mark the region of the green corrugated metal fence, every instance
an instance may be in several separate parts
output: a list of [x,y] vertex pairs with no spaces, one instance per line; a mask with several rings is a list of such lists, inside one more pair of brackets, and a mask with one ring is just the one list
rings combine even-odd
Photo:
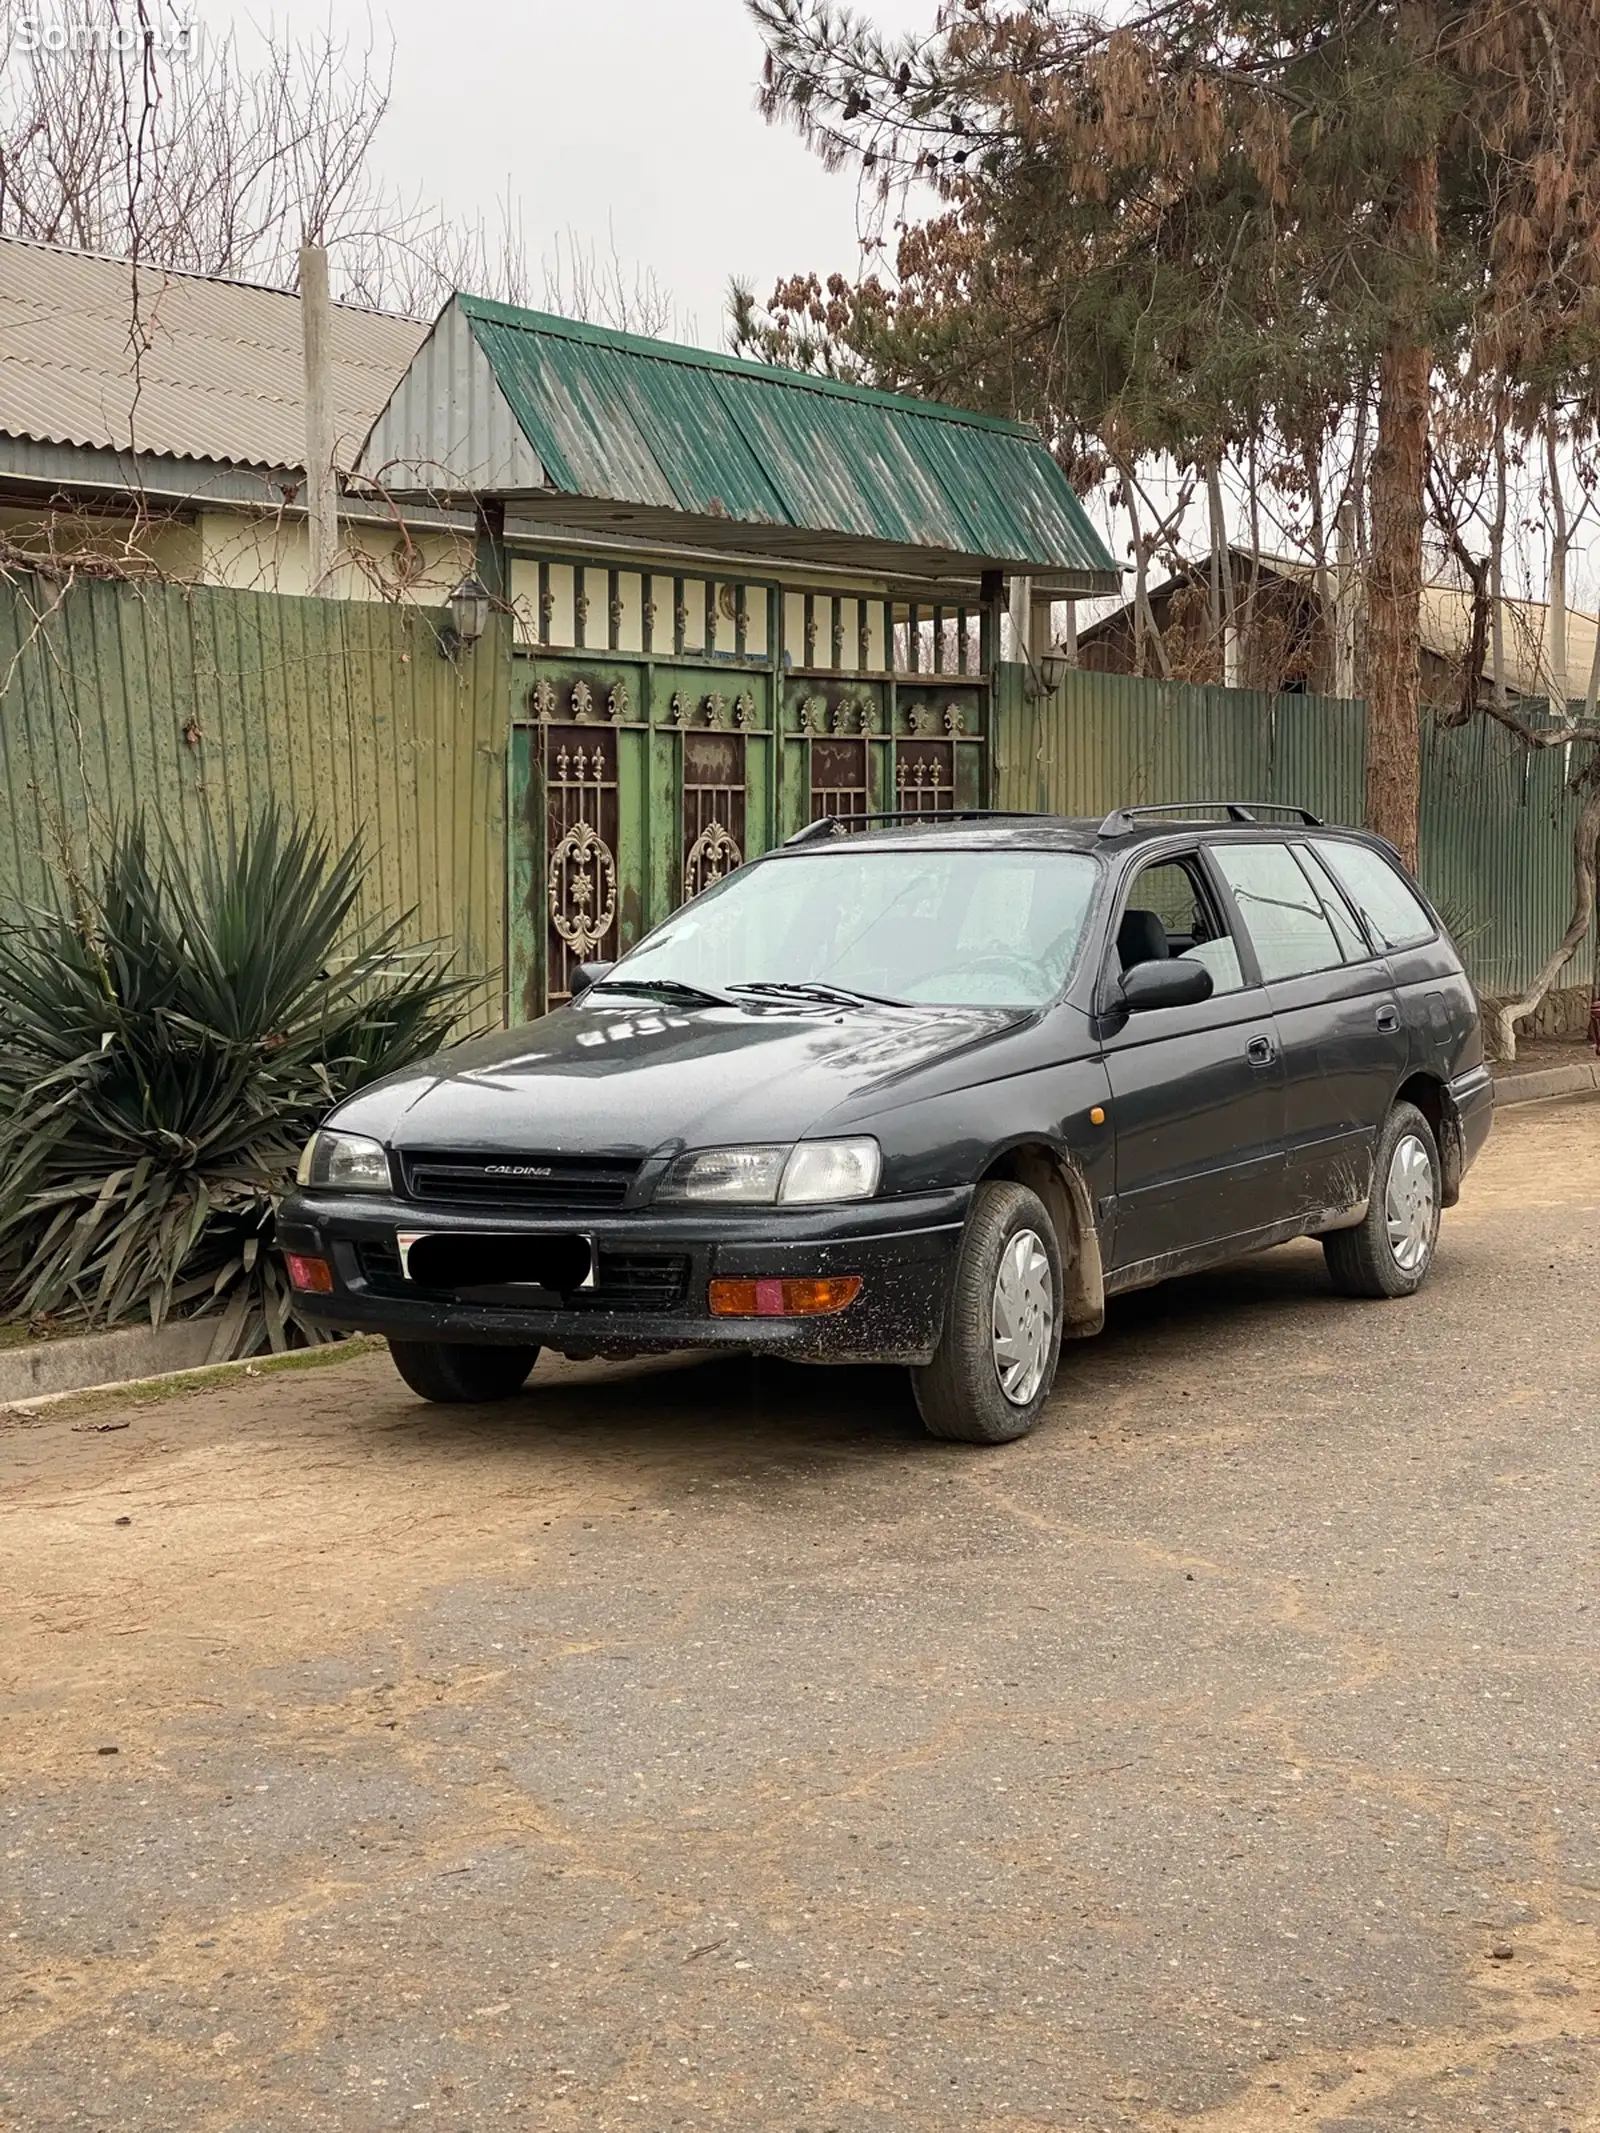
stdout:
[[[1238,797],[1306,806],[1329,822],[1358,824],[1362,821],[1365,768],[1365,707],[1358,701],[1167,683],[1080,670],[1070,673],[1052,698],[1029,701],[1022,667],[1001,669],[995,716],[997,805],[1094,816],[1122,804]],[[1535,974],[1565,929],[1572,901],[1572,841],[1581,802],[1566,787],[1565,750],[1528,753],[1510,733],[1481,718],[1462,728],[1440,728],[1425,711],[1420,846],[1420,876],[1459,938],[1473,980],[1486,997],[1516,993]],[[1594,964],[1592,943],[1574,958],[1561,982],[1586,984]]]
[[[369,861],[361,915],[382,920],[414,908],[413,938],[449,941],[460,967],[485,977],[471,1020],[502,1019],[507,877],[506,758],[510,718],[510,646],[504,617],[457,663],[438,656],[439,617],[415,609],[227,590],[14,578],[0,587],[0,901],[46,895],[52,855],[82,858],[91,834],[116,814],[139,808],[181,840],[273,798],[322,825],[337,842],[360,832]],[[1078,671],[1046,702],[1027,700],[1021,668],[1004,666],[999,675],[994,726],[997,804],[1092,816],[1124,803],[1240,796],[1306,805],[1332,822],[1360,822],[1364,774],[1364,708],[1356,702],[1160,683]],[[1558,940],[1570,910],[1572,837],[1578,809],[1561,749],[1528,756],[1508,733],[1478,720],[1464,729],[1426,728],[1422,802],[1422,878],[1458,933],[1476,983],[1489,996],[1518,991]],[[1564,982],[1586,983],[1594,951],[1581,949]]]
[[502,619],[459,664],[438,656],[438,616],[375,602],[334,601],[229,590],[81,581],[69,587],[19,577],[0,586],[0,902],[47,895],[50,858],[62,851],[80,860],[96,827],[138,809],[181,841],[194,836],[207,814],[223,824],[270,798],[319,823],[339,845],[359,832],[368,861],[361,916],[385,921],[414,908],[413,939],[448,941],[460,968],[486,980],[468,1013],[475,1024],[502,1019],[506,881],[505,766],[509,695],[509,639]]

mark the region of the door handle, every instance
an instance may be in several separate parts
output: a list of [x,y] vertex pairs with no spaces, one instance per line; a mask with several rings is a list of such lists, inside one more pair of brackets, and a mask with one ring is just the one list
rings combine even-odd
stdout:
[[1378,1008],[1376,1016],[1377,1029],[1384,1033],[1396,1033],[1400,1027],[1400,1016],[1397,1008],[1391,1005],[1385,1005]]
[[1247,1045],[1247,1057],[1253,1068],[1264,1069],[1272,1065],[1276,1057],[1276,1050],[1271,1040],[1264,1036],[1258,1035],[1250,1039]]

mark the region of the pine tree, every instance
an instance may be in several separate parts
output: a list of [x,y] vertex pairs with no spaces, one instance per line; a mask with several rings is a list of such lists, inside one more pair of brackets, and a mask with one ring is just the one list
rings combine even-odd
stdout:
[[1431,396],[1465,380],[1506,407],[1529,395],[1592,393],[1600,350],[1600,6],[1591,0],[1151,0],[1113,20],[1042,0],[947,0],[931,43],[887,40],[828,0],[749,0],[769,46],[763,108],[793,122],[830,164],[852,164],[889,204],[920,182],[943,195],[938,213],[901,227],[893,278],[798,277],[780,288],[772,314],[746,324],[773,355],[812,360],[1039,420],[1067,462],[1101,448],[1117,462],[1160,451],[1201,467],[1265,426],[1310,449],[1358,402],[1377,408],[1366,500],[1370,526],[1368,820],[1415,862],[1419,773],[1419,628]]

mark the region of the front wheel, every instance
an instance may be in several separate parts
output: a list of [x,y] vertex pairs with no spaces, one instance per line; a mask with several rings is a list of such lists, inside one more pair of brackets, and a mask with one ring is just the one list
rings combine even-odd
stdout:
[[925,1428],[940,1439],[991,1445],[1019,1439],[1033,1428],[1053,1384],[1061,1340],[1062,1267],[1059,1244],[1047,1209],[1035,1194],[1014,1182],[990,1181],[978,1186],[963,1238],[940,1344],[930,1364],[912,1370],[913,1389]]
[[1412,1295],[1421,1287],[1433,1260],[1440,1219],[1442,1175],[1436,1140],[1428,1121],[1414,1105],[1402,1102],[1394,1106],[1379,1136],[1375,1155],[1372,1190],[1366,1215],[1357,1227],[1328,1234],[1322,1240],[1331,1282],[1338,1293],[1353,1297],[1391,1299]]
[[510,1398],[523,1386],[539,1355],[538,1347],[482,1346],[429,1342],[415,1343],[390,1340],[388,1344],[395,1367],[406,1384],[427,1401],[449,1404],[484,1403]]

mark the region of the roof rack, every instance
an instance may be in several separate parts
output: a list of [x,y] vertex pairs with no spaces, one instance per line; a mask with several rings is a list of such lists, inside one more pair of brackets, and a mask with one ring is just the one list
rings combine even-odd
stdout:
[[975,808],[934,811],[911,809],[836,816],[830,814],[818,818],[784,840],[784,849],[807,844],[831,837],[844,835],[864,826],[903,823],[925,824],[932,827],[972,820],[1016,819],[1025,820],[1037,819],[1036,811]]
[[1187,802],[1160,803],[1113,809],[1100,823],[1096,836],[1106,839],[1130,835],[1143,818],[1174,814],[1186,819],[1204,812],[1223,813],[1231,823],[1254,823],[1261,814],[1287,815],[1306,827],[1324,827],[1321,818],[1305,808],[1289,804],[1260,801],[1198,800]]

